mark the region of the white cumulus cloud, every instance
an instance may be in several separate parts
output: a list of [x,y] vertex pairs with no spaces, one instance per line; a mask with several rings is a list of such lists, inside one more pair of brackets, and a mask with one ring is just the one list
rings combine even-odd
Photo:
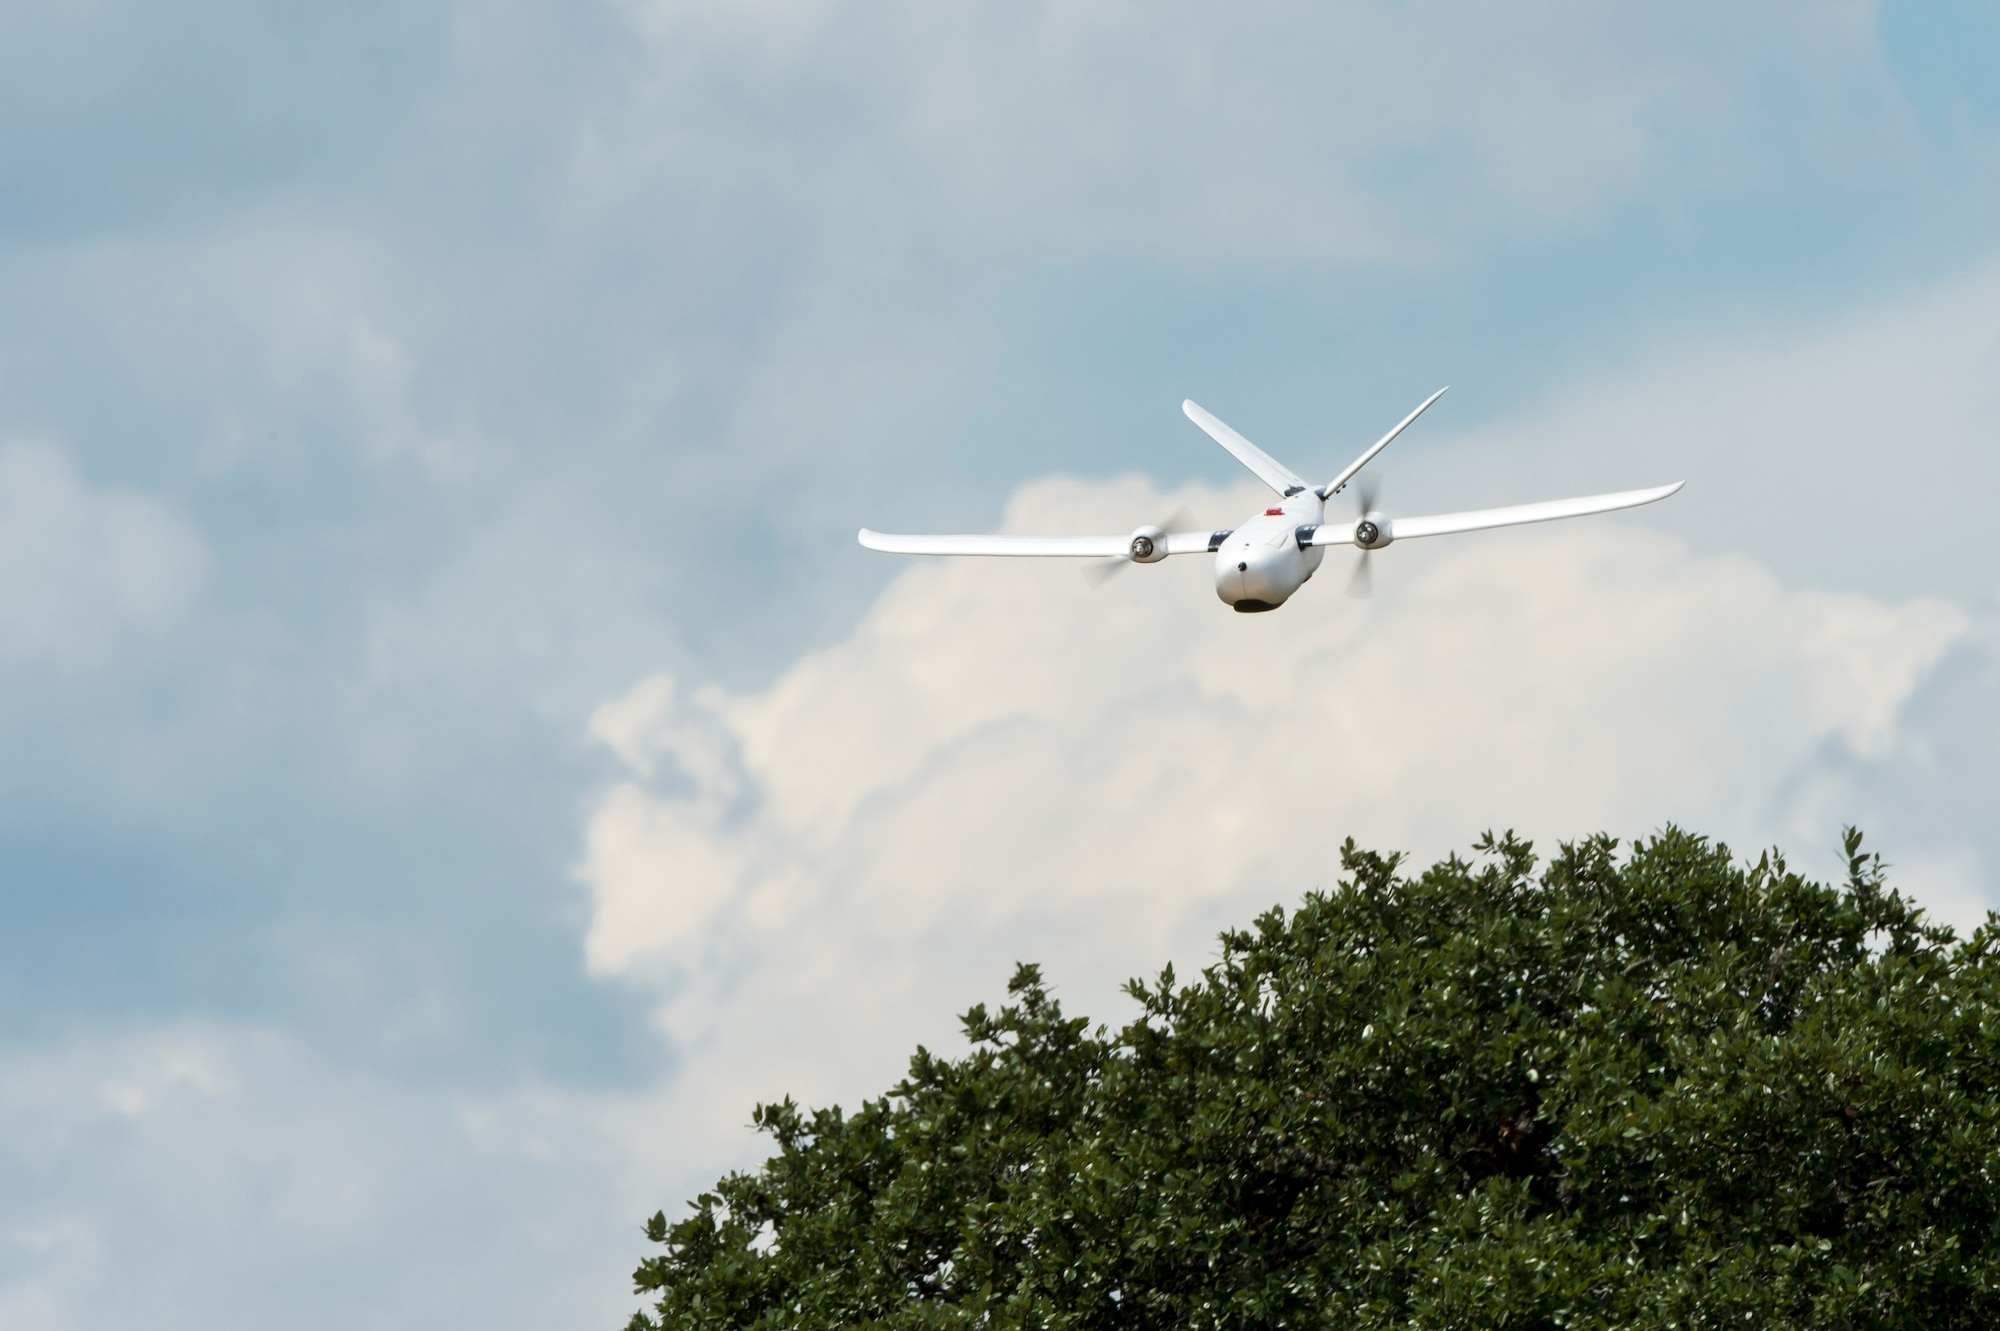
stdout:
[[[845,640],[805,657],[761,691],[734,695],[652,677],[598,711],[593,728],[627,772],[593,806],[579,874],[591,893],[590,964],[659,991],[662,1028],[693,1063],[676,1082],[681,1121],[735,1137],[750,1100],[786,1091],[822,1099],[880,1090],[915,1040],[949,1038],[951,1012],[995,993],[1013,959],[1041,960],[1087,1012],[1116,1017],[1113,987],[1169,958],[1199,964],[1217,930],[1334,879],[1340,839],[1432,857],[1466,846],[1484,828],[1514,827],[1545,842],[1601,830],[1631,837],[1675,821],[1753,851],[1775,841],[1825,869],[1843,820],[1868,820],[1850,774],[1907,748],[1898,718],[1947,653],[1973,640],[1968,616],[1947,604],[1792,591],[1754,561],[1701,555],[1629,518],[1396,547],[1379,555],[1376,600],[1341,597],[1348,551],[1333,552],[1323,576],[1277,613],[1238,617],[1213,598],[1206,558],[1137,569],[1094,594],[1067,562],[965,561],[911,564]],[[1115,529],[1179,503],[1220,524],[1261,503],[1259,494],[1056,480],[1026,486],[1011,503],[1009,528],[1055,532]],[[1943,905],[1962,922],[1984,903],[1961,895]],[[1962,868],[1975,850],[1927,848]]]

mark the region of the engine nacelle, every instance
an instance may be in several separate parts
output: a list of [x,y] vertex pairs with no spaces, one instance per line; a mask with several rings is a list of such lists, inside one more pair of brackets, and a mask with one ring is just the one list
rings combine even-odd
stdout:
[[1365,550],[1382,549],[1393,542],[1393,523],[1385,513],[1370,510],[1356,523],[1354,543],[1358,548]]
[[1128,554],[1133,561],[1139,563],[1157,562],[1167,557],[1167,532],[1159,526],[1147,525],[1136,528],[1128,544]]

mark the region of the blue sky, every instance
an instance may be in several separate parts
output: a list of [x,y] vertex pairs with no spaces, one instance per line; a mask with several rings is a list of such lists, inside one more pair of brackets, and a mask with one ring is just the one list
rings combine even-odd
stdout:
[[[1335,784],[1295,814],[1439,852],[1516,813],[1541,834],[1641,833],[1672,817],[1825,858],[1843,820],[1860,821],[1952,919],[2000,901],[2000,845],[1988,829],[1999,737],[2000,237],[2000,9],[1993,5],[1550,5],[1520,16],[1464,5],[879,7],[844,3],[352,4],[321,14],[218,0],[0,10],[0,1060],[0,1322],[89,1327],[140,1311],[159,1326],[621,1323],[640,1219],[756,1149],[742,1125],[756,1095],[865,1093],[1024,956],[1054,959],[1078,1000],[1113,1017],[1116,982],[1319,880],[1326,856],[1237,857],[1186,894],[1091,896],[1072,861],[1018,864],[1064,892],[999,899],[976,864],[912,905],[940,790],[993,813],[961,839],[1002,851],[1087,810],[1096,883],[1156,864],[1162,815],[1121,805],[1116,764],[1167,733],[1274,773],[1287,753],[1381,744],[1378,786]],[[1129,528],[1172,498],[1234,516],[1243,477],[1177,413],[1193,395],[1302,471],[1331,470],[1439,383],[1455,391],[1382,462],[1387,497],[1429,509],[1688,478],[1673,504],[1578,536],[1533,536],[1388,564],[1376,605],[1304,600],[1253,641],[1297,695],[1216,681],[1203,654],[1240,629],[1195,577],[1103,592],[993,569],[914,570],[853,546],[854,527],[982,529],[1013,519]],[[1383,729],[1341,711],[1269,730],[1337,684],[1378,697]],[[1660,746],[1717,718],[1710,771]],[[1489,662],[1495,689],[1435,669],[1439,656]],[[1157,688],[1095,692],[1140,659]],[[885,688],[932,700],[919,719],[880,705]],[[1249,814],[1245,846],[1298,840]],[[1661,729],[1585,722],[1646,710]],[[821,735],[825,713],[877,720]]]

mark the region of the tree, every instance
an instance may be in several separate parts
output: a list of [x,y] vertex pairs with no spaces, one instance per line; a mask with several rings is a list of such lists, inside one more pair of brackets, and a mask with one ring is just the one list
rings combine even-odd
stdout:
[[1222,937],[1221,958],[1194,983],[1131,984],[1143,1014],[1116,1034],[1063,1014],[1032,965],[1019,967],[999,1012],[976,1007],[963,1018],[972,1052],[956,1060],[917,1050],[905,1081],[851,1114],[781,1102],[755,1111],[778,1151],[760,1170],[727,1176],[677,1224],[655,1214],[646,1231],[664,1249],[637,1269],[637,1288],[658,1300],[631,1328],[1732,1327],[1966,1327],[2000,1325],[2000,990],[1993,923],[1962,943],[1884,886],[1883,866],[1848,833],[1849,881],[1836,889],[1805,881],[1773,853],[1745,866],[1706,839],[1671,829],[1621,857],[1608,837],[1567,845],[1539,872],[1530,846],[1507,835],[1406,877],[1397,858],[1344,847],[1339,887]]

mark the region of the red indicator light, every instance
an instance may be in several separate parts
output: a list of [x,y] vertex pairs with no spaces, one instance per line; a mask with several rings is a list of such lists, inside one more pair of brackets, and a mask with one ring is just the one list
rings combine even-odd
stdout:
[[1277,507],[1272,507],[1265,510],[1265,516],[1284,516],[1284,509]]

